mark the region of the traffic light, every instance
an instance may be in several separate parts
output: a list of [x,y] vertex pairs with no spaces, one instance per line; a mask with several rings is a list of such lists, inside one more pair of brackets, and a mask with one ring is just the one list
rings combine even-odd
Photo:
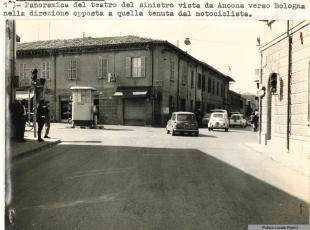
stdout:
[[270,76],[269,82],[270,88],[270,90],[272,93],[276,93],[277,91],[277,75],[276,73],[272,73]]
[[37,76],[38,70],[36,69],[35,68],[32,72],[32,80],[33,82],[37,82]]

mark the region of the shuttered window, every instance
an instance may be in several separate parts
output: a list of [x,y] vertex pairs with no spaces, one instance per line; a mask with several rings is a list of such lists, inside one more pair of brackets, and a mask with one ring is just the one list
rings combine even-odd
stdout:
[[170,81],[174,81],[175,68],[175,64],[174,60],[170,60]]
[[41,74],[42,78],[49,79],[50,73],[49,75],[50,69],[50,63],[48,62],[43,62],[42,65],[42,70]]
[[199,89],[201,89],[202,81],[202,75],[200,74],[198,74],[198,78],[197,87]]
[[126,66],[125,64],[126,77],[133,78],[141,78],[145,77],[145,73],[146,69],[145,64],[145,56],[140,56],[142,57],[126,57]]
[[208,79],[208,93],[211,93],[211,87],[212,87],[211,83],[211,79],[209,77]]
[[78,77],[78,61],[75,59],[71,59],[73,60],[68,60],[66,66],[66,71],[67,79],[70,80],[76,80]]
[[26,64],[22,63],[19,65],[19,74],[20,78],[25,79],[26,77]]
[[182,84],[185,85],[188,81],[188,64],[184,62],[184,63],[182,67]]
[[194,88],[194,72],[192,69],[191,74],[191,88]]
[[206,83],[205,79],[205,75],[202,75],[202,91],[205,91],[206,86],[205,88]]
[[100,79],[107,78],[108,76],[108,64],[109,62],[107,58],[102,58],[100,55],[98,58],[98,78]]

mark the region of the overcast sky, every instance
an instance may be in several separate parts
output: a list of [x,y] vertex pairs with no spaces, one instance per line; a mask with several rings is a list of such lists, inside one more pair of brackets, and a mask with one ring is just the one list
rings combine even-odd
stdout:
[[[247,92],[256,93],[254,81],[254,69],[259,68],[259,54],[256,45],[256,38],[261,35],[262,22],[254,21],[240,21],[196,20],[113,20],[77,20],[73,21],[65,20],[17,20],[17,33],[21,38],[21,42],[27,42],[41,40],[75,38],[82,37],[84,31],[86,36],[97,37],[102,37],[132,35],[156,39],[166,40],[176,45],[179,40],[179,47],[198,59],[207,63],[224,73],[234,78],[236,82],[231,85],[232,89],[237,92]],[[191,44],[187,46],[183,43],[185,38],[190,38]]]

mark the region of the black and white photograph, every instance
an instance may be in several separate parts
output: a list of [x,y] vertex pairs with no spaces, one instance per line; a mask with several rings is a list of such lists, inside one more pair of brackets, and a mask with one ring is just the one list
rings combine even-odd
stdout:
[[250,225],[309,225],[310,127],[310,21],[300,20],[140,20],[133,19],[107,20],[19,19],[6,19],[5,29],[5,104],[5,229],[40,230],[50,229],[83,230],[248,230]]

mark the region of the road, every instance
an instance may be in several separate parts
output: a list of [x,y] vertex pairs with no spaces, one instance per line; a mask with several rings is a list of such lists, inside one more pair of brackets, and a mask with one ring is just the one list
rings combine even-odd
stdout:
[[[104,130],[72,129],[61,125],[52,127],[51,135],[62,139],[62,144],[29,157],[18,160],[12,168],[13,188],[13,204],[16,209],[17,217],[14,229],[138,229],[193,229],[232,230],[247,229],[247,224],[287,224],[308,223],[307,210],[300,213],[300,205],[307,206],[305,202],[280,188],[258,177],[263,164],[267,167],[269,163],[258,162],[261,156],[245,147],[244,142],[256,141],[256,134],[248,130],[234,129],[229,132],[201,130],[199,137],[181,136],[171,136],[166,134],[163,128],[119,126],[106,126]],[[266,169],[261,178],[272,173]],[[253,166],[255,162],[260,165]]]

